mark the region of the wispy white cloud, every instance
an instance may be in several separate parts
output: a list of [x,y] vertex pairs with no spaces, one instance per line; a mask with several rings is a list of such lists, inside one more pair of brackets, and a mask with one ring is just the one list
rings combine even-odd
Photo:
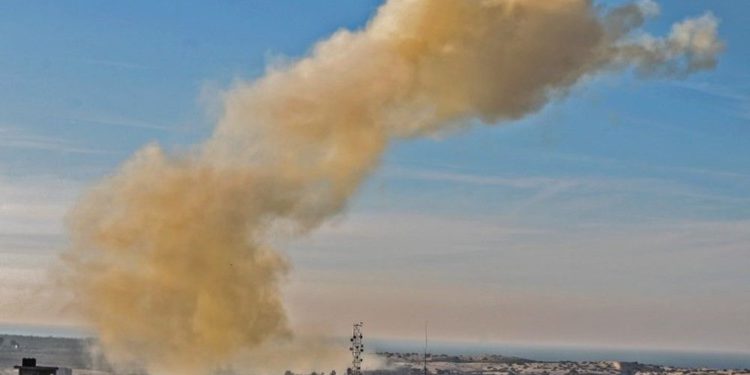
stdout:
[[74,60],[74,61],[86,64],[104,66],[116,68],[127,69],[131,69],[144,70],[151,69],[151,67],[141,64],[126,61],[105,59],[79,58]]
[[106,150],[84,146],[71,141],[52,137],[35,135],[20,131],[16,128],[6,127],[0,129],[0,147],[31,150],[46,151],[64,153],[89,154],[119,154],[118,152],[110,150]]
[[77,113],[65,118],[66,120],[74,122],[108,126],[124,127],[169,131],[179,130],[183,128],[176,126],[167,126],[117,115],[94,112]]
[[674,86],[689,90],[708,96],[720,99],[726,101],[731,108],[729,114],[737,117],[743,120],[750,120],[750,82],[746,82],[744,86],[741,86],[741,83],[730,86],[724,84],[720,84],[705,82],[682,82],[676,81],[672,83]]
[[[639,345],[645,334],[653,345],[669,347],[698,347],[702,345],[749,348],[745,341],[750,304],[744,303],[750,295],[746,270],[750,265],[750,220],[707,221],[677,219],[623,224],[524,225],[504,217],[471,215],[433,215],[391,212],[380,214],[353,214],[291,247],[289,254],[297,266],[288,292],[293,319],[327,325],[357,317],[373,322],[383,332],[419,336],[420,322],[426,319],[440,327],[438,333],[453,337],[481,337],[503,341],[526,340],[582,342],[616,345]],[[634,334],[625,329],[608,327],[612,321],[623,327],[649,327]],[[669,315],[675,324],[664,324],[664,317]],[[346,309],[327,308],[346,304]]]
[[[565,163],[586,165],[610,168],[614,167],[621,168],[636,168],[644,171],[661,172],[671,172],[716,178],[740,179],[750,181],[750,173],[743,173],[728,170],[700,168],[687,166],[666,165],[619,159],[598,155],[590,155],[565,152],[554,152],[547,149],[542,157]],[[456,165],[412,161],[401,159],[390,159],[386,158],[386,162],[391,170],[385,172],[394,175],[408,175],[416,171],[439,172],[437,173],[449,172],[474,175],[487,176],[487,172]],[[516,154],[525,159],[534,159],[542,156],[516,149]],[[628,116],[628,121],[632,121],[652,125],[657,122]],[[543,182],[550,177],[534,177],[535,182]],[[750,104],[747,111],[750,115]]]
[[535,189],[547,186],[554,183],[569,186],[575,185],[577,181],[544,177],[511,177],[493,176],[437,170],[421,169],[415,169],[395,167],[387,169],[383,174],[387,177],[421,180],[426,181],[456,183],[489,186],[499,186],[522,189]]
[[[561,152],[555,152],[547,151],[543,157],[566,163],[603,167],[609,170],[612,168],[622,168],[635,169],[652,172],[674,172],[696,176],[700,176],[714,178],[721,178],[750,181],[750,173],[741,173],[737,171],[702,168],[686,166],[665,165],[661,164],[640,162],[636,161],[619,159],[598,155],[591,155]],[[426,165],[426,167],[432,168],[453,170],[460,171],[466,171],[466,168],[453,167],[441,165]],[[642,123],[654,124],[657,122],[631,117],[627,119]],[[523,158],[530,158],[533,156],[528,154],[523,154]],[[399,164],[399,161],[394,161],[394,164]]]
[[[293,242],[293,256],[317,258],[322,253],[365,258],[372,260],[379,257],[460,254],[470,254],[478,250],[496,253],[521,251],[515,255],[522,255],[525,250],[535,248],[532,258],[540,253],[552,254],[558,250],[565,250],[565,256],[569,256],[572,249],[583,255],[590,253],[613,258],[661,254],[663,262],[675,255],[731,253],[750,254],[750,220],[705,220],[665,219],[636,223],[592,223],[572,221],[561,225],[539,224],[524,224],[507,216],[466,214],[429,214],[395,211],[378,213],[353,213],[339,221],[327,224],[309,238]],[[339,262],[341,258],[327,258]]]
[[0,175],[0,235],[37,235],[41,236],[56,235],[61,235],[63,231],[63,218],[68,209],[73,203],[82,188],[82,183],[52,176],[15,177]]
[[26,323],[65,322],[73,319],[65,311],[66,297],[55,285],[51,278],[55,273],[54,266],[58,259],[59,253],[66,245],[67,241],[64,232],[64,216],[83,187],[82,183],[49,175],[39,176],[12,176],[0,174],[0,300],[5,301],[0,309],[0,322]]
[[696,82],[676,81],[672,81],[671,84],[677,87],[722,99],[726,99],[738,102],[744,102],[746,103],[750,101],[750,90],[747,91],[739,90],[737,88],[719,84],[706,82]]
[[[750,203],[750,198],[715,193],[685,182],[667,178],[631,177],[617,177],[592,175],[552,177],[546,176],[494,176],[486,174],[465,173],[452,171],[417,169],[394,167],[383,172],[384,176],[388,178],[419,180],[442,183],[475,185],[480,186],[494,186],[533,191],[535,196],[529,202],[546,200],[566,192],[605,192],[647,193],[743,203]],[[680,170],[708,175],[719,175],[725,177],[747,177],[740,174],[687,168]]]

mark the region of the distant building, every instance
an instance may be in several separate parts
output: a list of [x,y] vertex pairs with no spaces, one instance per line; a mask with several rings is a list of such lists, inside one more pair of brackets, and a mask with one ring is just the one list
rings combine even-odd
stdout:
[[21,366],[14,366],[14,368],[18,370],[18,375],[72,375],[72,370],[69,368],[64,368],[44,366],[37,366],[36,359],[34,358],[23,358]]

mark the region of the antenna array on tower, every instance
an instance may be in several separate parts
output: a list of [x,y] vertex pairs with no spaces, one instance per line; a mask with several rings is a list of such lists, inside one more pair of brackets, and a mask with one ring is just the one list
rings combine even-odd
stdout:
[[352,336],[350,340],[351,343],[350,350],[352,353],[352,367],[347,369],[347,375],[362,375],[361,367],[362,359],[362,354],[364,350],[364,347],[362,342],[363,338],[362,331],[363,324],[364,323],[361,322],[353,324],[353,332]]

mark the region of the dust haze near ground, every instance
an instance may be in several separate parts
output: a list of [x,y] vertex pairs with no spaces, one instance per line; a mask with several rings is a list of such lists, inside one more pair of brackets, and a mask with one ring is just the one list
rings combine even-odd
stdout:
[[[266,75],[256,81],[237,84],[224,93],[224,111],[211,138],[187,152],[171,153],[154,144],[144,147],[113,175],[90,189],[70,213],[68,226],[72,245],[63,256],[65,271],[61,283],[75,295],[73,306],[96,331],[112,363],[139,363],[153,373],[204,373],[249,352],[264,353],[265,344],[293,339],[278,288],[290,266],[282,253],[271,246],[271,235],[302,236],[345,209],[348,200],[375,167],[391,139],[427,136],[459,127],[474,119],[493,125],[534,113],[549,101],[566,95],[574,85],[592,74],[630,68],[643,77],[676,77],[714,66],[722,45],[717,36],[717,20],[709,14],[676,24],[669,35],[660,39],[637,32],[645,19],[658,13],[658,5],[647,1],[608,10],[586,0],[522,1],[407,0],[386,2],[362,31],[341,30],[316,46],[309,56],[287,65],[270,67]],[[311,360],[325,361],[325,347],[318,351],[307,347]]]
[[[454,354],[437,350],[427,352],[427,370],[430,375],[573,375],[579,374],[602,375],[682,375],[688,373],[699,375],[748,375],[750,370],[722,365],[722,369],[691,365],[678,366],[662,363],[624,361],[616,355],[604,360],[570,361],[551,360],[541,361],[534,357],[522,357],[488,353],[482,354]],[[97,350],[96,339],[26,336],[0,334],[0,375],[18,374],[13,366],[19,365],[24,357],[35,357],[39,365],[69,368],[77,375],[106,375],[115,373]],[[424,353],[380,351],[365,353],[365,375],[423,375]],[[264,372],[279,375],[291,373],[301,375],[329,375],[332,367],[322,367],[309,364],[314,370],[302,370],[280,366],[284,360],[278,361],[284,353],[275,353],[270,357],[263,353]],[[242,368],[222,368],[219,373],[227,375],[249,373]],[[346,343],[340,343],[335,349],[346,354]],[[133,375],[144,374],[143,369],[132,369],[129,374]],[[337,371],[341,371],[342,362],[337,366]]]

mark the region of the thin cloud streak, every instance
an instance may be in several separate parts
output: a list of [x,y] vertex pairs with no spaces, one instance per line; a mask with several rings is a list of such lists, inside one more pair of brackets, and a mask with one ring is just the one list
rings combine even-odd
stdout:
[[[661,348],[710,346],[749,350],[745,339],[750,304],[744,303],[750,295],[750,289],[735,287],[747,284],[748,250],[750,246],[750,220],[725,221],[671,220],[623,225],[619,224],[577,225],[570,227],[524,227],[505,218],[391,213],[354,215],[339,224],[327,227],[304,243],[293,247],[289,257],[302,266],[287,289],[293,320],[329,325],[362,315],[380,331],[414,337],[421,334],[415,321],[429,319],[447,336],[506,341],[531,340],[548,343],[560,340],[579,343],[642,346],[644,339]],[[350,308],[333,312],[320,306],[336,305],[342,301],[348,301]],[[602,330],[606,322],[616,322],[624,329]],[[649,328],[632,333],[623,328],[635,326]],[[710,312],[701,312],[700,306],[713,306]],[[674,324],[664,324],[664,316],[670,316]],[[477,327],[492,327],[483,333]]]
[[733,171],[713,169],[679,166],[671,166],[654,164],[650,164],[605,157],[570,153],[550,153],[546,157],[561,161],[572,163],[585,164],[611,168],[611,167],[628,168],[630,169],[635,168],[645,171],[660,172],[673,172],[695,176],[728,179],[736,181],[743,180],[743,182],[750,183],[750,174]]
[[706,95],[722,99],[745,103],[750,102],[750,93],[739,91],[734,88],[728,86],[704,82],[695,82],[673,81],[672,85],[680,88],[696,92]]
[[72,60],[74,61],[91,65],[107,66],[108,67],[127,69],[141,70],[145,70],[152,69],[152,67],[136,63],[126,61],[122,61],[105,59],[100,59],[81,58],[77,59]]
[[729,115],[746,121],[750,119],[750,81],[741,89],[734,87],[712,83],[704,82],[673,82],[672,84],[677,87],[695,92],[725,101],[732,109],[727,111]]
[[383,174],[387,177],[420,180],[434,182],[442,182],[489,186],[501,186],[522,189],[534,189],[543,187],[553,183],[563,184],[571,186],[577,184],[575,181],[558,179],[546,177],[504,177],[452,172],[448,172],[436,170],[420,169],[413,169],[396,167],[387,169]]
[[448,172],[435,170],[413,169],[396,167],[390,168],[383,172],[384,177],[411,180],[475,185],[480,186],[496,186],[527,190],[539,190],[541,195],[536,196],[535,200],[550,198],[562,193],[574,190],[580,191],[613,192],[630,192],[651,193],[730,202],[743,203],[750,203],[750,198],[738,197],[708,193],[691,185],[664,178],[638,178],[587,176],[565,177],[511,177],[493,176],[465,173]]
[[98,113],[83,113],[64,118],[74,123],[79,123],[94,124],[108,126],[133,128],[146,129],[165,131],[178,131],[182,129],[182,127],[160,125],[134,119]]
[[6,323],[41,324],[53,321],[57,324],[75,322],[70,313],[65,311],[66,296],[55,288],[50,288],[48,268],[52,266],[67,243],[63,225],[65,214],[83,188],[82,182],[46,175],[19,177],[0,174],[0,301],[14,301],[0,309],[0,321]]
[[46,151],[64,153],[87,154],[107,154],[112,155],[123,154],[120,152],[84,147],[69,141],[56,138],[26,134],[21,133],[15,130],[5,128],[0,130],[0,147],[31,150]]
[[43,237],[51,235],[61,235],[63,231],[63,222],[65,214],[72,205],[82,188],[82,182],[74,181],[51,176],[13,177],[0,175],[0,235],[31,235]]

